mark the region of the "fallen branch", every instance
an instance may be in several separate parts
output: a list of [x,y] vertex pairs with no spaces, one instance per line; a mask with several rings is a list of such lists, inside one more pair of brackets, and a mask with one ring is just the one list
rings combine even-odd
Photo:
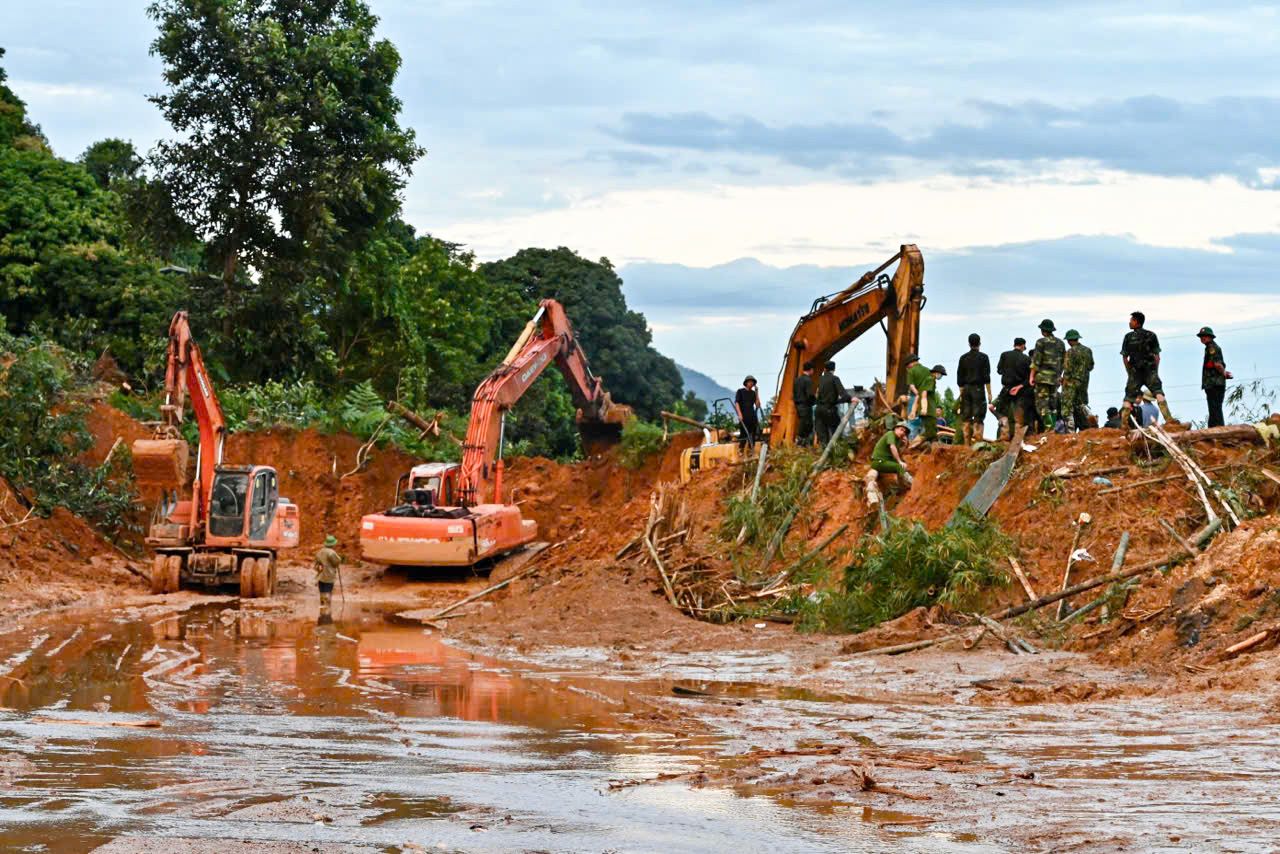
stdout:
[[1173,527],[1169,522],[1162,518],[1159,522],[1176,542],[1180,545],[1188,552],[1194,555],[1198,553],[1198,549],[1194,546]]
[[[1184,475],[1174,474],[1155,478],[1147,479],[1117,486],[1106,488],[1098,491],[1096,495],[1104,495],[1144,486],[1182,479]],[[1228,463],[1202,469],[1205,473],[1214,472],[1235,467],[1242,467],[1242,463]]]
[[857,407],[850,405],[819,458],[811,468],[804,484],[791,509],[771,540],[761,565],[761,571],[766,570],[776,555],[792,523],[802,508],[816,476],[823,470],[837,441],[843,434]]
[[[1193,556],[1182,550],[1178,550],[1164,557],[1144,563],[1126,570],[1115,572],[1073,585],[1062,591],[1044,596],[1032,602],[1004,609],[988,616],[997,621],[1011,618],[1043,607],[1077,594],[1111,582],[1128,579],[1154,570],[1178,560]],[[1222,523],[1220,518],[1201,531],[1193,542],[1201,542],[1220,529]]]
[[1027,595],[1029,600],[1033,601],[1038,598],[1028,579],[1018,561],[1015,557],[1009,555],[1008,560],[1016,576],[1022,585]]
[[1222,660],[1226,660],[1261,645],[1265,642],[1272,636],[1276,629],[1273,627],[1264,630],[1242,641],[1227,648],[1222,655]]
[[936,638],[917,641],[855,652],[849,655],[853,657],[876,655],[895,655],[929,647],[934,645],[953,640],[964,639],[964,634],[952,634]]
[[772,588],[783,581],[793,571],[815,557],[823,551],[836,539],[848,530],[849,524],[843,524],[837,530],[825,539],[821,543],[784,569],[765,584],[759,585],[757,589],[767,589]]
[[[450,605],[428,616],[423,622],[438,620],[457,609],[487,596],[492,593],[502,589],[514,582],[530,575],[541,567],[535,566],[529,566],[524,570],[509,578]],[[584,532],[580,531],[578,533],[542,550],[531,559],[530,564],[535,563],[543,556],[558,547],[579,537]]]
[[[1074,558],[1084,527],[1088,522],[1088,517],[1082,513],[1077,521],[1072,544],[1066,560],[1062,585],[1063,591],[1068,587]],[[1059,600],[1056,619],[1061,621],[1064,617],[1067,604],[1065,598]]]
[[101,726],[142,729],[160,728],[162,724],[159,720],[151,719],[139,721],[106,721],[82,719],[61,718],[45,716],[33,716],[27,720],[34,723],[45,723],[86,726]]
[[658,553],[651,540],[647,530],[643,540],[660,574],[663,586],[670,604],[677,609],[680,607],[676,598],[672,584]]

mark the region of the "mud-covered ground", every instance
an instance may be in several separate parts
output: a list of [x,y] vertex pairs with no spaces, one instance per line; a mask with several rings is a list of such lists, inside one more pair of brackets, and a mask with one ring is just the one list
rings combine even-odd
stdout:
[[[1064,628],[1044,618],[1018,627],[1043,651],[1017,657],[988,638],[971,651],[954,642],[895,657],[863,653],[872,647],[955,633],[954,616],[920,611],[857,638],[804,635],[773,621],[710,625],[669,607],[653,565],[617,554],[643,527],[655,485],[676,478],[684,436],[646,467],[626,470],[607,455],[573,465],[517,458],[507,471],[517,501],[551,548],[502,562],[489,578],[395,572],[349,563],[331,620],[321,620],[305,554],[331,531],[345,554],[356,555],[360,514],[383,508],[409,459],[384,448],[364,471],[347,474],[359,443],[350,436],[276,430],[233,437],[232,458],[275,462],[284,492],[301,505],[306,549],[287,558],[277,599],[245,603],[191,591],[160,598],[146,595],[144,552],[135,538],[109,544],[80,519],[59,511],[50,519],[25,516],[19,498],[0,484],[0,816],[6,851],[655,850],[1274,850],[1280,829],[1278,798],[1280,547],[1274,451],[1258,444],[1197,444],[1191,452],[1249,505],[1253,517],[1191,559],[1147,575],[1104,622],[1101,609]],[[1093,516],[1078,543],[1096,557],[1076,577],[1102,574],[1122,533],[1131,534],[1130,565],[1166,555],[1204,522],[1199,499],[1175,468],[1113,430],[1050,439],[1024,455],[991,515],[1014,541],[1030,582],[1041,593],[1058,585],[1081,511]],[[876,521],[859,496],[860,463],[822,473],[783,550],[794,557],[848,525],[829,547],[835,563]],[[892,512],[938,527],[998,450],[940,449],[912,460],[918,488],[889,502]],[[705,473],[680,492],[690,511],[689,547],[722,567],[735,558],[722,530],[723,505],[752,475],[742,466]],[[94,461],[139,430],[125,415],[96,406]],[[436,620],[434,611],[530,567],[536,570],[500,592]],[[1017,583],[991,593],[990,609],[1026,600]],[[1267,638],[1239,655],[1229,649],[1260,632]],[[1107,469],[1108,487],[1087,473]]]

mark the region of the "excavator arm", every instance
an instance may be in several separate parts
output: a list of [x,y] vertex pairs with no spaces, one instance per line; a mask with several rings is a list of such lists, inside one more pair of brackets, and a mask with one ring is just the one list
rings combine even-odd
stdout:
[[578,412],[577,417],[579,428],[584,434],[611,431],[616,435],[631,416],[630,407],[613,403],[600,378],[593,375],[562,305],[554,300],[544,299],[502,362],[478,387],[473,398],[470,421],[463,447],[460,481],[462,503],[467,506],[484,502],[489,499],[500,500],[504,414],[513,406],[553,361],[565,377]]
[[207,493],[212,484],[215,470],[222,462],[227,429],[221,406],[212,385],[199,347],[193,339],[186,311],[178,311],[170,324],[165,380],[166,399],[161,408],[161,422],[151,440],[135,441],[133,450],[135,471],[140,485],[175,490],[184,484],[187,449],[180,432],[189,398],[199,434],[196,479],[192,488],[192,529],[205,520],[208,509]]
[[[925,302],[923,291],[924,261],[917,246],[909,244],[877,268],[864,274],[853,284],[838,293],[816,300],[809,313],[800,318],[790,338],[780,375],[771,421],[770,443],[776,446],[794,442],[797,430],[797,411],[792,394],[794,384],[807,362],[820,366],[872,327],[883,324],[886,335],[886,396],[891,402],[906,389],[906,356],[918,350],[920,314]],[[883,273],[896,262],[898,266],[891,278]]]

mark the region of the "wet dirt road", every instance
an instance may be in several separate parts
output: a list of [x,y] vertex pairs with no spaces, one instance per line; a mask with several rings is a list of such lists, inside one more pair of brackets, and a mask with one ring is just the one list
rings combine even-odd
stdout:
[[773,798],[672,782],[610,789],[611,782],[687,772],[716,748],[715,738],[642,731],[631,716],[672,695],[670,681],[599,679],[531,667],[516,667],[452,648],[418,625],[400,623],[378,611],[349,608],[337,623],[301,618],[288,611],[239,610],[233,601],[202,605],[175,616],[153,608],[78,620],[65,616],[0,636],[0,836],[3,850],[40,852],[211,851],[875,851],[890,847],[910,851],[999,850],[958,836],[883,827],[886,813],[856,809],[799,811]]

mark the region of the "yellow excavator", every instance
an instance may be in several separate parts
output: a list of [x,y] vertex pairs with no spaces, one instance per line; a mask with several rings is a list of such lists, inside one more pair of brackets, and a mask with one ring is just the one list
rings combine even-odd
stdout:
[[[794,443],[798,427],[798,415],[792,396],[792,388],[807,362],[820,366],[874,326],[880,325],[886,336],[886,374],[879,406],[890,409],[907,389],[905,357],[918,350],[921,312],[925,304],[923,256],[915,244],[907,244],[877,268],[862,275],[855,283],[836,293],[816,299],[808,313],[800,318],[790,338],[781,371],[770,423],[769,444],[773,447]],[[896,261],[897,267],[891,277],[886,272]]]

